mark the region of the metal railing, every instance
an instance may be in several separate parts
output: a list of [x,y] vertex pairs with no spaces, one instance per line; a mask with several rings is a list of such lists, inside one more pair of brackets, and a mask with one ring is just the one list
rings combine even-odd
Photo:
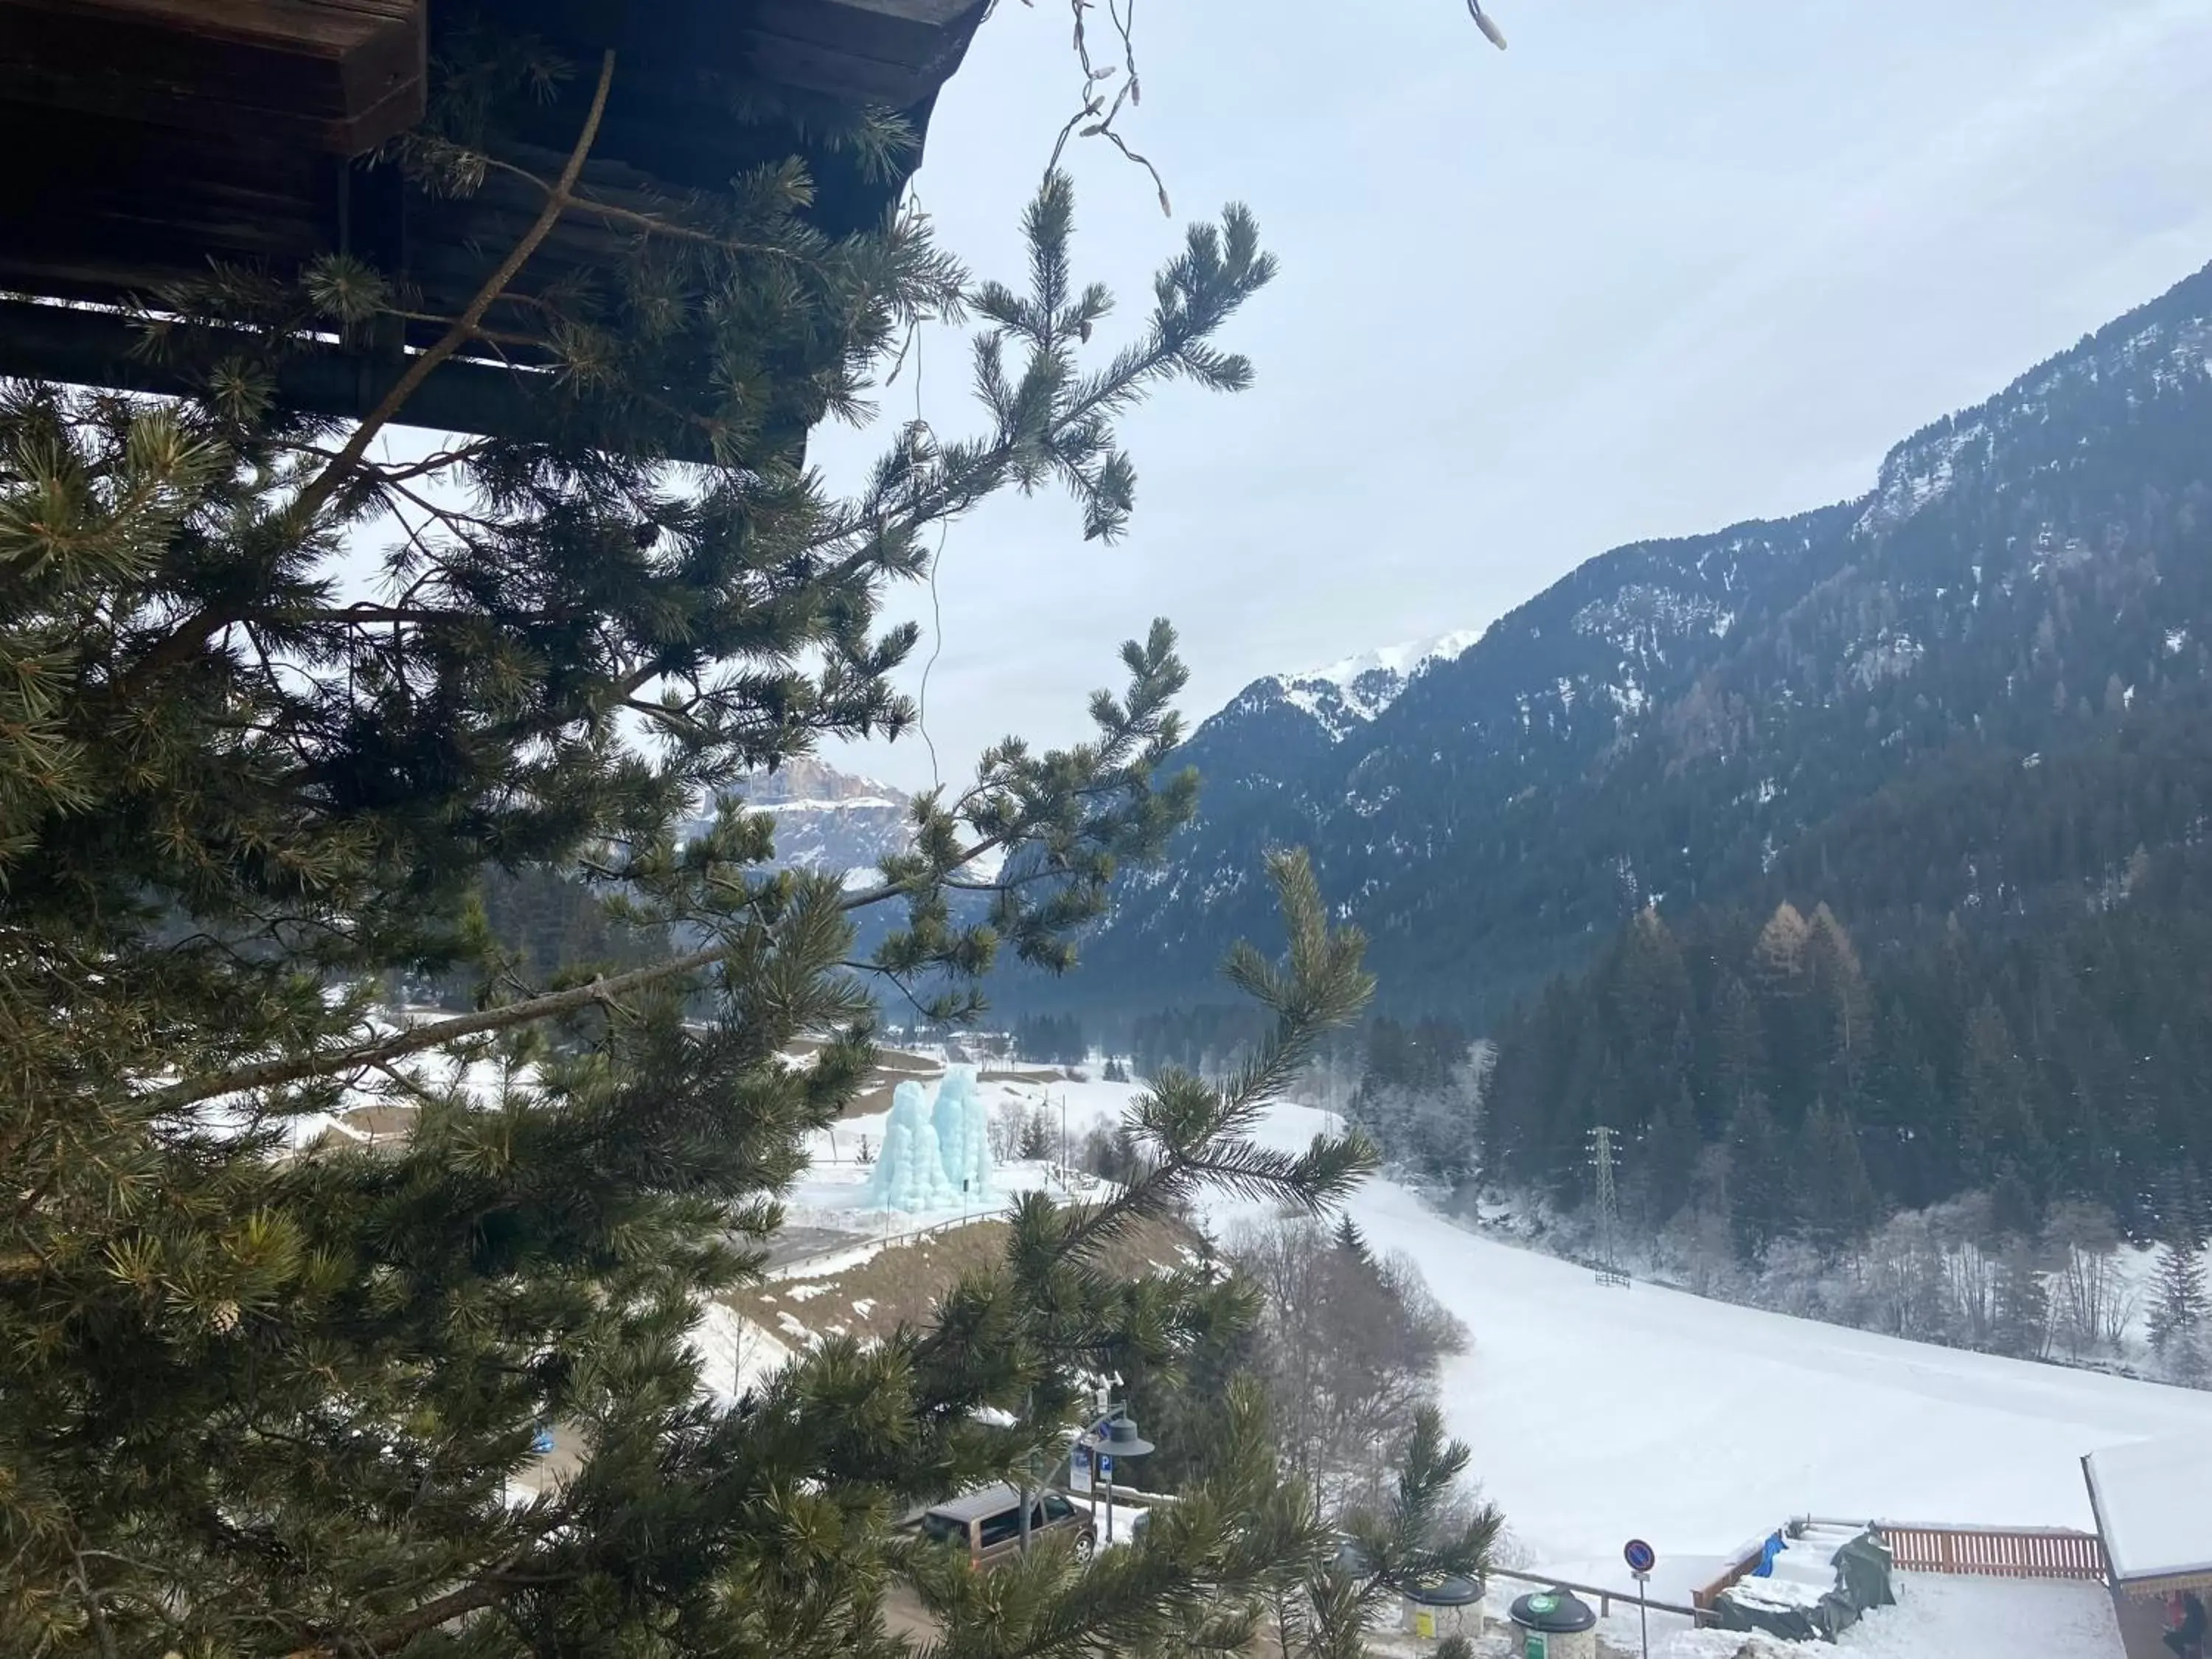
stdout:
[[812,1265],[860,1250],[875,1251],[980,1223],[1004,1219],[1004,1210],[965,1212],[896,1232],[855,1234],[833,1245],[771,1265],[763,1270],[766,1280],[784,1279],[807,1276],[803,1270]]
[[1698,1625],[1711,1621],[1716,1617],[1711,1608],[1644,1597],[1612,1587],[1585,1584],[1569,1580],[1494,1567],[1486,1576],[1491,1578],[1510,1580],[1542,1589],[1565,1589],[1586,1599],[1595,1599],[1601,1618],[1610,1616],[1614,1601],[1632,1608],[1639,1604],[1651,1610],[1686,1618]]

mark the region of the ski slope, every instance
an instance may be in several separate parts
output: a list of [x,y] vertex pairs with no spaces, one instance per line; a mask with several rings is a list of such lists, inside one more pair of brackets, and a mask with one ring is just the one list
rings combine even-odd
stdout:
[[[1380,1181],[1366,1183],[1347,1207],[1374,1247],[1412,1257],[1439,1300],[1468,1325],[1472,1346],[1443,1373],[1442,1401],[1451,1431],[1473,1448],[1473,1466],[1533,1562],[1558,1573],[1571,1563],[1613,1563],[1631,1535],[1650,1540],[1662,1559],[1724,1554],[1796,1514],[1994,1525],[2091,1525],[2079,1458],[2099,1447],[2167,1434],[2212,1438],[2212,1394],[1917,1344],[1705,1299],[1651,1285],[1603,1290],[1586,1269],[1469,1234],[1437,1216],[1407,1189]],[[1324,1113],[1287,1105],[1272,1112],[1261,1134],[1272,1144],[1298,1147],[1328,1125]],[[1222,1205],[1212,1214],[1225,1227],[1249,1212]]]

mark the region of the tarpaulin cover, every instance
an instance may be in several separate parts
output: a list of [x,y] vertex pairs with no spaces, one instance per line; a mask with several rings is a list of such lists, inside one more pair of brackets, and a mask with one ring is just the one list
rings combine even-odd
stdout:
[[1894,1605],[1896,1601],[1892,1582],[1893,1558],[1887,1546],[1869,1532],[1850,1540],[1838,1550],[1836,1556],[1839,1588],[1853,1607],[1854,1616],[1871,1608]]
[[1764,1632],[1790,1640],[1834,1639],[1869,1607],[1893,1605],[1895,1599],[1891,1583],[1892,1557],[1888,1548],[1870,1533],[1862,1533],[1833,1549],[1834,1585],[1825,1591],[1775,1576],[1756,1582],[1747,1578],[1721,1595],[1715,1607],[1722,1629]]

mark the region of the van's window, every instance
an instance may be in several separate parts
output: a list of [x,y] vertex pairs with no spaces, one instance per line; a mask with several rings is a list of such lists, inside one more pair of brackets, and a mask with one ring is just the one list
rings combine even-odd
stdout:
[[1015,1507],[982,1519],[979,1529],[979,1547],[986,1548],[1012,1540],[1019,1533],[1019,1509]]
[[957,1544],[965,1548],[968,1543],[968,1527],[966,1522],[945,1516],[932,1513],[923,1516],[921,1528],[923,1537],[935,1542]]
[[1073,1507],[1067,1498],[1056,1493],[1045,1495],[1043,1501],[1043,1510],[1047,1521],[1054,1522],[1065,1520],[1073,1514]]

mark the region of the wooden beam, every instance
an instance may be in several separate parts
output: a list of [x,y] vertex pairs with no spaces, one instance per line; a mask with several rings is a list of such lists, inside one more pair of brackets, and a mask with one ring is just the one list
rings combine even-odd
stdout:
[[[94,308],[0,301],[0,361],[11,376],[164,396],[189,396],[197,386],[181,368],[139,356],[140,327],[125,315]],[[497,366],[456,359],[440,366],[410,400],[399,423],[434,430],[524,438],[549,437],[543,404],[526,376]],[[358,420],[376,406],[407,366],[405,357],[346,350],[335,346],[293,353],[277,368],[278,395],[289,405],[315,413]]]
[[983,0],[760,0],[739,27],[750,73],[763,79],[842,97],[902,108],[928,101],[956,70],[988,6]]
[[0,0],[0,101],[103,115],[190,131],[216,133],[270,143],[301,144],[349,156],[373,149],[422,118],[425,100],[428,0]]

